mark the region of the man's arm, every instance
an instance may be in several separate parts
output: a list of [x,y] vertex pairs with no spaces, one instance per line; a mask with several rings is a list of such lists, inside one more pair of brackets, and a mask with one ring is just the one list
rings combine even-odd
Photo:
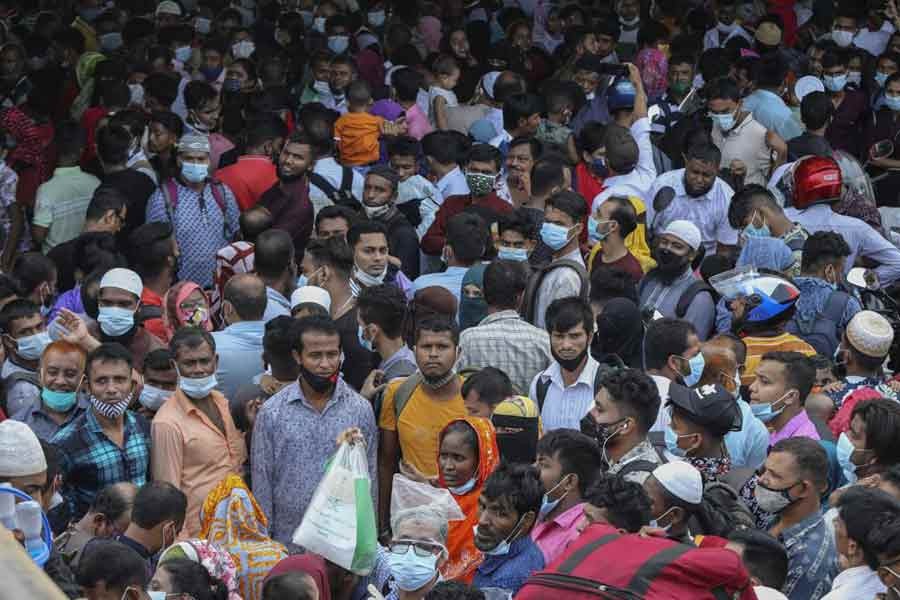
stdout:
[[392,249],[392,254],[400,259],[401,269],[408,278],[413,279],[419,276],[420,266],[420,260],[419,241],[414,229],[410,226],[405,225],[399,229],[397,237],[395,239],[396,247]]
[[859,254],[879,264],[874,269],[882,286],[887,286],[900,279],[900,250],[888,241],[869,225],[864,223],[864,231],[860,231],[861,242]]
[[273,467],[277,459],[273,454],[271,440],[271,427],[269,423],[271,411],[265,411],[265,404],[258,413],[252,436],[251,462],[252,480],[252,491],[261,508],[271,523],[274,516],[273,503],[273,492],[272,485]]
[[448,202],[445,200],[435,215],[433,223],[421,240],[421,248],[423,253],[433,256],[439,256],[441,253],[446,242],[446,232],[445,228],[448,217]]
[[684,319],[693,324],[696,330],[698,338],[702,341],[708,339],[714,328],[715,316],[715,306],[709,293],[699,293],[694,298],[687,309]]
[[183,439],[181,435],[171,424],[154,420],[151,424],[151,474],[153,480],[169,482],[176,487],[181,488],[181,478],[183,471]]

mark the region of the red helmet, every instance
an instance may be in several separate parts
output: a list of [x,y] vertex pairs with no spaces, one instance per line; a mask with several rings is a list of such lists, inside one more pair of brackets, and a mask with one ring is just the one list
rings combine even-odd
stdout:
[[816,156],[810,156],[799,160],[794,166],[793,171],[794,184],[793,189],[793,203],[794,207],[801,210],[816,204],[835,202],[841,197],[842,185],[841,170],[836,161],[831,158]]

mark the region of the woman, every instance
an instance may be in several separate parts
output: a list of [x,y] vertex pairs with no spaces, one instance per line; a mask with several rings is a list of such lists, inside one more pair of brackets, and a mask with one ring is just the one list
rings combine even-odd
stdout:
[[212,331],[212,326],[210,318],[209,301],[202,289],[195,282],[184,281],[176,284],[169,289],[165,296],[163,303],[164,342],[168,343],[176,331],[182,327],[193,326],[201,327],[207,331]]
[[238,590],[237,570],[233,559],[230,554],[205,540],[195,539],[177,543],[165,550],[158,561],[159,569],[165,563],[175,560],[187,560],[200,565],[206,570],[211,578],[221,581],[226,588],[228,600],[243,600]]
[[169,111],[154,111],[151,116],[148,135],[145,149],[158,176],[158,181],[164,181],[175,176],[178,172],[175,148],[177,143],[184,131],[184,123],[178,115]]
[[466,103],[471,100],[482,75],[483,71],[478,61],[472,54],[466,31],[464,27],[454,27],[449,30],[444,37],[441,46],[441,53],[450,55],[454,57],[460,70],[460,76],[453,90],[461,104]]
[[476,326],[487,316],[487,305],[483,295],[484,282],[484,275],[487,265],[480,263],[469,268],[463,278],[461,291],[459,315],[460,331]]
[[668,47],[668,30],[661,23],[650,21],[641,26],[637,38],[640,49],[635,60],[635,65],[638,67],[647,96],[650,101],[660,98],[666,92],[668,85],[668,59],[665,53]]
[[227,588],[223,582],[211,576],[207,570],[201,565],[184,558],[170,560],[159,566],[150,583],[148,591],[162,591],[169,595],[189,597],[195,600],[227,600],[229,596]]
[[201,511],[201,536],[231,554],[239,570],[237,574],[240,592],[245,600],[261,600],[264,576],[281,560],[288,555],[285,546],[269,538],[267,518],[242,479],[236,475],[228,475],[207,497]]

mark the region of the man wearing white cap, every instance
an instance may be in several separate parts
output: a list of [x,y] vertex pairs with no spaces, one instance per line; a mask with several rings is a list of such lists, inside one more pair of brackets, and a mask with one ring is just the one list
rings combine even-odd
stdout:
[[[707,340],[713,330],[715,315],[715,305],[711,294],[700,287],[692,269],[692,263],[702,244],[700,231],[693,223],[683,220],[677,220],[671,222],[658,236],[658,242],[653,252],[653,256],[657,263],[657,267],[648,273],[639,286],[640,304],[642,311],[657,312],[666,317],[683,319],[693,324],[701,341]],[[679,304],[683,310],[679,311]]]
[[704,485],[701,473],[692,465],[685,461],[673,461],[657,467],[644,482],[643,486],[651,501],[651,525],[665,530],[667,537],[693,546],[692,532],[688,530],[688,522],[695,512],[702,507]]
[[165,347],[161,340],[135,322],[135,315],[140,304],[140,298],[143,291],[143,285],[140,276],[130,269],[115,268],[107,271],[101,279],[98,300],[99,314],[96,323],[91,323],[88,328],[91,335],[102,342],[118,342],[130,351],[137,366],[143,365],[145,356],[151,351]]
[[176,240],[181,251],[178,274],[180,280],[192,281],[204,288],[212,288],[216,252],[231,242],[239,230],[239,209],[232,191],[226,185],[209,180],[210,162],[210,142],[206,135],[191,133],[182,136],[177,146],[177,161],[179,172],[175,178],[165,181],[147,203],[146,222],[170,222],[175,230]]
[[325,289],[315,286],[303,286],[295,289],[291,296],[291,306],[292,316],[299,319],[308,316],[330,316],[331,300],[329,293]]
[[235,274],[225,285],[223,296],[222,313],[224,321],[227,325],[224,330],[211,333],[214,339],[219,360],[216,376],[219,382],[218,389],[224,393],[226,398],[231,399],[241,385],[246,385],[256,375],[264,370],[262,358],[265,323],[264,314],[267,304],[266,286],[256,274]]
[[161,30],[178,25],[182,15],[181,7],[177,2],[170,0],[163,0],[156,8],[155,14],[157,30]]

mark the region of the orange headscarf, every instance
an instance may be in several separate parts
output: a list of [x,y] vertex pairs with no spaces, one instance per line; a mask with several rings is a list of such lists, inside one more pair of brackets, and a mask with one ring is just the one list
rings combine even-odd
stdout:
[[[209,298],[199,285],[190,281],[178,282],[168,290],[163,300],[163,321],[167,338],[162,341],[168,343],[178,329],[191,325],[197,325],[208,331],[212,331],[212,326],[209,309],[210,305]],[[202,319],[197,323],[190,320],[192,315],[185,315],[179,306],[195,291],[199,291],[203,295],[205,303],[205,312],[198,317]]]
[[[450,521],[447,544],[449,558],[440,571],[445,579],[471,583],[478,565],[482,562],[483,556],[475,546],[473,528],[478,522],[478,500],[484,483],[500,462],[500,457],[493,426],[489,420],[475,417],[467,417],[449,422],[441,432],[439,439],[442,441],[448,427],[460,421],[467,423],[475,432],[478,443],[478,462],[475,487],[466,494],[453,496],[464,515],[464,519],[459,521]],[[439,484],[443,487],[447,487],[439,470]]]

